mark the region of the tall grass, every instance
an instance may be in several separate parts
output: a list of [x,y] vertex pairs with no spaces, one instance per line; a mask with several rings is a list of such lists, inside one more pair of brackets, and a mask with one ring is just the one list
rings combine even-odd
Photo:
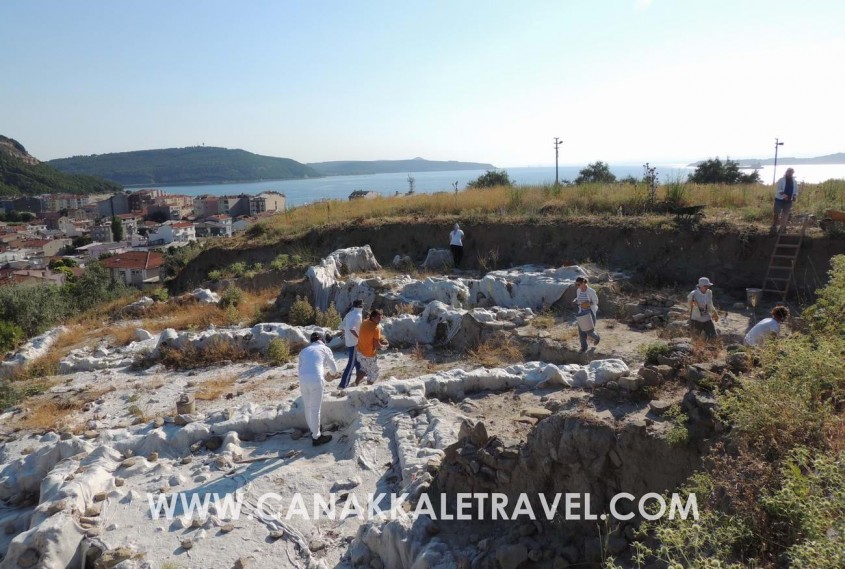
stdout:
[[[559,217],[615,215],[620,209],[629,214],[643,213],[648,199],[648,189],[643,183],[635,184],[590,184],[552,188],[547,186],[499,187],[448,192],[358,200],[321,202],[292,209],[261,222],[266,228],[228,241],[234,248],[245,242],[271,242],[282,237],[291,237],[322,228],[347,224],[377,226],[388,220],[392,222],[436,220],[449,221],[457,218],[470,222],[507,219],[523,219],[539,215]],[[657,188],[657,200],[690,205],[706,205],[709,218],[729,217],[746,222],[767,221],[771,214],[773,194],[771,187],[762,185],[697,185],[675,180]],[[845,180],[833,180],[818,184],[804,184],[795,211],[820,215],[827,209],[845,209]]]

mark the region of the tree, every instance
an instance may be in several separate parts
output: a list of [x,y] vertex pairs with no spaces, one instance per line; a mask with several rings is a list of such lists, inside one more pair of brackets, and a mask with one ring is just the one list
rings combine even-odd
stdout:
[[123,223],[116,217],[112,217],[111,228],[113,236],[113,239],[116,243],[122,241],[124,236]]
[[614,183],[616,179],[615,175],[610,172],[608,164],[601,161],[598,161],[590,164],[579,172],[579,176],[575,180],[575,184],[578,185],[588,183]]
[[693,183],[704,184],[752,184],[761,182],[758,171],[747,174],[740,172],[738,163],[727,159],[724,163],[718,158],[702,161],[696,168],[693,174],[689,175],[688,181]]
[[468,183],[467,188],[488,188],[502,186],[512,186],[513,184],[505,170],[500,171],[488,170],[486,173],[480,176],[475,180]]

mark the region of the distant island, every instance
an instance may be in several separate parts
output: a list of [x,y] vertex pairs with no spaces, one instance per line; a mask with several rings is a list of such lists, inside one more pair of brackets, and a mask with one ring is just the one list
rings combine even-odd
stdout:
[[365,175],[387,173],[403,173],[469,170],[492,170],[496,168],[492,165],[485,163],[450,161],[432,161],[417,157],[413,159],[405,160],[348,161],[336,161],[312,163],[306,164],[326,176],[351,175]]
[[57,170],[31,156],[22,144],[14,139],[0,135],[0,195],[8,196],[51,194],[58,193],[91,194],[113,193],[122,189],[119,184],[92,176],[67,174]]
[[[810,158],[778,157],[779,164],[800,165],[827,164],[845,164],[845,153],[836,153],[823,156]],[[734,162],[737,162],[740,168],[759,168],[763,166],[774,164],[774,158],[762,159],[749,158],[745,159],[730,159]],[[696,167],[705,161],[700,161],[688,164],[688,167]]]
[[154,185],[173,185],[207,183],[212,184],[222,183],[314,178],[323,175],[310,167],[291,159],[262,156],[238,149],[198,146],[192,147],[137,151],[75,157],[52,160],[47,163],[62,172],[97,176],[127,186]]
[[431,161],[420,158],[405,160],[339,161],[304,164],[291,159],[257,155],[244,150],[199,146],[193,147],[137,151],[73,157],[52,160],[47,163],[61,172],[99,177],[126,186],[206,184],[315,178],[327,176],[467,170],[491,170],[494,166],[484,163],[449,161]]

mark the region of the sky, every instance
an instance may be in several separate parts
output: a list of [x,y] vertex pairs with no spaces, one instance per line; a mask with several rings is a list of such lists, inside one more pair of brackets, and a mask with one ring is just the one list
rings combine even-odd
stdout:
[[16,139],[37,159],[199,145],[235,148],[304,162],[422,158],[485,162],[500,167],[555,165],[554,139],[559,136],[561,165],[579,165],[598,160],[614,163],[681,163],[712,157],[772,157],[776,137],[783,141],[779,156],[809,157],[845,151],[843,97],[845,90],[845,2],[838,0],[779,1],[559,0],[426,0],[421,2],[286,0],[149,0],[126,2],[105,0],[1,0],[0,33],[5,50],[0,60],[0,134]]

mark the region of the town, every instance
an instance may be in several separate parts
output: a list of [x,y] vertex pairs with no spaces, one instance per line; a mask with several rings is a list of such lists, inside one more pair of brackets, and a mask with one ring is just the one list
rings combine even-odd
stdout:
[[107,195],[50,194],[41,196],[26,196],[0,200],[0,262],[0,286],[24,283],[64,284],[67,278],[81,275],[88,263],[99,261],[111,272],[112,278],[139,288],[160,286],[164,275],[165,251],[207,238],[226,237],[245,230],[258,220],[286,211],[286,196],[278,192],[267,191],[257,195],[208,195],[194,196],[169,194],[160,189],[142,189]]

